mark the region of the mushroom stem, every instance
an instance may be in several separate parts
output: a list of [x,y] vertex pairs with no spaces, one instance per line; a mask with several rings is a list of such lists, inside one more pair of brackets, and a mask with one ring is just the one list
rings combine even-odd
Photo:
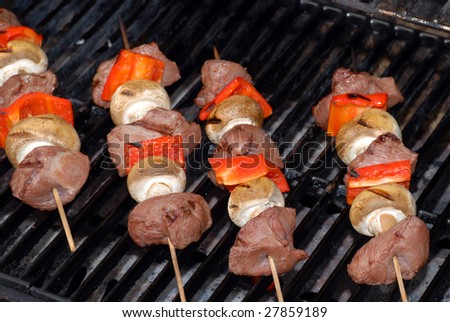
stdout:
[[147,197],[150,198],[155,196],[164,195],[172,193],[171,188],[167,185],[163,183],[158,182],[151,185],[147,191]]
[[[401,296],[403,302],[408,302],[408,300],[406,292],[403,281],[402,275],[397,256],[393,256],[393,263],[394,267]],[[380,222],[382,229],[382,231],[386,231],[397,223],[397,220],[392,215],[388,214],[381,214],[380,217]]]

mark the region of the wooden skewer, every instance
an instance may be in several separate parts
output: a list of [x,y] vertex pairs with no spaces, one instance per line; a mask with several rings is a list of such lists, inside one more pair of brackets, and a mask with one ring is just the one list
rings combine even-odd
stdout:
[[278,302],[284,302],[283,293],[282,295],[281,286],[279,280],[278,274],[275,262],[272,256],[268,255],[269,264],[270,266],[274,282]]
[[[395,271],[399,289],[401,296],[402,301],[404,302],[408,302],[408,300],[406,292],[403,281],[402,275],[397,256],[393,256],[393,263]],[[397,223],[397,222],[392,216],[388,215],[382,215],[384,214],[380,215],[380,222],[382,229],[382,231],[385,231]]]
[[220,55],[216,47],[214,46],[213,45],[214,57],[214,58],[218,60],[220,59]]
[[54,188],[53,187],[52,192],[57,205],[58,210],[63,226],[69,246],[70,249],[72,253],[75,252],[76,248],[72,235],[70,227],[68,223],[67,217],[60,198],[58,190]]
[[128,50],[130,48],[128,39],[125,26],[120,16],[119,17],[119,22],[122,38],[124,46],[124,48]]
[[173,265],[175,273],[176,280],[178,288],[181,301],[182,302],[186,302],[186,299],[180,271],[179,268],[175,248],[170,239],[169,237],[168,239],[168,243],[171,255]]
[[393,259],[394,268],[396,273],[397,280],[401,296],[402,302],[408,302],[408,300],[406,292],[404,285],[402,276],[397,256],[394,256]]

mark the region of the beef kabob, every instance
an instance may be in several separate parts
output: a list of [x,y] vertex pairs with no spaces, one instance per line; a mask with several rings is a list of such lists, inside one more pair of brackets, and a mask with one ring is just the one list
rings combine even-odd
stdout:
[[13,195],[25,203],[39,210],[58,210],[70,249],[73,253],[76,248],[63,206],[73,200],[87,179],[89,171],[89,159],[79,151],[80,141],[74,127],[72,104],[69,100],[50,95],[55,89],[57,82],[55,74],[48,70],[48,59],[41,47],[43,37],[30,28],[21,26],[14,14],[4,9],[0,9],[0,91],[1,95],[0,110],[0,147],[5,148],[6,155],[15,169],[10,184]]
[[283,192],[289,191],[289,187],[280,168],[284,167],[276,145],[261,128],[264,118],[272,115],[272,109],[268,103],[252,85],[250,76],[241,65],[220,59],[215,49],[215,59],[206,61],[202,68],[203,87],[195,101],[201,106],[200,119],[208,121],[205,128],[209,139],[217,145],[213,158],[208,159],[213,169],[209,174],[214,183],[231,191],[228,203],[228,213],[232,221],[241,228],[229,256],[229,269],[233,274],[251,276],[273,276],[278,301],[283,302],[283,297],[278,275],[290,271],[297,262],[308,257],[305,251],[293,248],[293,231],[295,227],[295,209],[285,207]]
[[[359,232],[368,236],[375,237],[358,252],[348,269],[350,275],[355,282],[370,284],[388,284],[394,281],[392,274],[396,277],[403,302],[407,300],[402,278],[411,279],[425,263],[428,255],[428,241],[426,225],[419,219],[411,219],[416,214],[414,200],[407,189],[396,186],[401,185],[409,189],[409,183],[418,155],[406,148],[401,141],[401,131],[395,119],[385,111],[390,106],[402,101],[403,98],[392,77],[380,78],[364,73],[354,73],[345,69],[338,69],[333,76],[332,93],[325,97],[312,109],[318,125],[328,130],[327,135],[336,136],[336,146],[338,154],[347,166],[347,174],[344,179],[347,189],[347,202],[351,204],[350,217],[353,227]],[[405,240],[408,247],[396,247],[388,249],[379,247],[381,254],[373,250],[383,244],[392,246],[394,241]],[[410,231],[415,228],[421,232],[416,239],[412,240]],[[385,268],[390,278],[383,278],[384,274],[378,269]],[[353,88],[361,92],[342,93]],[[418,247],[413,247],[409,241],[419,242]],[[411,258],[413,253],[417,254],[415,263]],[[364,271],[365,279],[356,273]],[[376,93],[382,89],[386,93]],[[415,265],[407,266],[413,261]],[[382,266],[389,262],[390,266]],[[397,230],[397,234],[390,233]],[[400,234],[399,229],[405,234]]]
[[[130,236],[137,246],[142,247],[165,244],[169,246],[177,284],[181,301],[185,303],[186,299],[175,249],[183,249],[193,242],[198,241],[202,235],[212,224],[210,210],[205,200],[197,194],[184,192],[186,183],[185,166],[185,158],[201,140],[200,127],[194,123],[187,122],[181,113],[171,110],[170,99],[162,84],[170,84],[164,80],[166,73],[174,73],[170,66],[174,66],[179,79],[179,72],[174,62],[164,63],[169,60],[159,52],[158,57],[162,59],[163,72],[154,80],[142,78],[152,66],[140,66],[141,73],[122,83],[112,94],[110,105],[112,121],[117,125],[108,135],[108,150],[120,176],[126,176],[129,193],[138,204],[130,213],[128,219],[128,229]],[[124,24],[119,20],[125,48],[107,76],[103,92],[108,89],[108,83],[117,83],[109,79],[121,77],[115,71],[124,53],[130,52]],[[110,62],[104,62],[100,66],[97,74],[94,78],[94,86],[98,86],[97,81],[102,78],[100,74]],[[156,43],[135,48],[140,51],[143,47],[155,51]],[[148,51],[144,51],[143,56],[149,55]],[[97,94],[94,87],[94,100]]]

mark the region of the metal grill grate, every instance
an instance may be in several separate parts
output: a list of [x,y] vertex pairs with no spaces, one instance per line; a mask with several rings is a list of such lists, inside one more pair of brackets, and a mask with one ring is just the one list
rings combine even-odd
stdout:
[[[99,63],[115,55],[122,46],[118,24],[119,14],[125,22],[130,42],[135,45],[151,41],[158,42],[163,51],[180,66],[182,79],[167,89],[176,108],[190,120],[195,120],[198,110],[192,101],[201,87],[200,68],[204,61],[211,58],[213,44],[219,49],[223,58],[242,63],[254,77],[255,85],[274,107],[274,113],[264,126],[278,144],[286,162],[286,174],[292,190],[286,197],[287,206],[297,208],[297,227],[294,233],[295,247],[306,249],[311,257],[281,277],[285,299],[289,301],[398,301],[397,285],[370,287],[354,284],[347,275],[346,266],[354,254],[368,239],[355,232],[350,225],[342,180],[345,171],[332,161],[337,158],[332,143],[315,124],[309,108],[328,92],[332,74],[337,67],[350,67],[353,51],[357,69],[395,77],[406,101],[390,110],[403,130],[405,145],[420,154],[411,185],[421,217],[431,229],[431,252],[428,264],[406,287],[411,301],[442,301],[450,299],[448,275],[450,271],[450,142],[450,99],[448,88],[450,73],[449,40],[333,7],[306,2],[282,1],[229,1],[225,4],[210,0],[191,2],[171,1],[54,1],[49,3],[29,0],[10,7],[24,24],[35,28],[45,36],[44,48],[59,79],[57,95],[70,98],[76,107],[76,128],[82,139],[82,151],[91,158],[91,171],[88,181],[74,202],[65,206],[78,248],[74,255],[70,253],[56,212],[43,213],[22,204],[10,194],[9,181],[13,171],[4,154],[0,152],[0,300],[165,301],[179,300],[168,248],[161,246],[140,249],[133,244],[127,233],[126,220],[135,203],[128,194],[125,181],[117,176],[116,171],[104,169],[109,161],[104,147],[106,135],[113,126],[108,112],[92,105],[90,89],[91,80]],[[205,140],[199,150],[189,158],[188,190],[203,195],[212,208],[213,226],[200,240],[178,253],[187,299],[193,301],[274,301],[275,295],[266,291],[272,278],[262,278],[255,282],[251,278],[234,276],[228,272],[228,253],[238,231],[228,218],[226,208],[228,194],[211,185],[201,160],[208,156],[210,144]],[[305,150],[315,147],[307,165]]]

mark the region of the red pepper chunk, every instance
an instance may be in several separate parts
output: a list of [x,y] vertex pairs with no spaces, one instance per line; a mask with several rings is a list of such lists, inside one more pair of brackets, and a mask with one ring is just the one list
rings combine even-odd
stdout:
[[264,118],[266,118],[272,114],[272,108],[262,95],[257,91],[253,85],[241,77],[238,77],[233,80],[210,102],[204,106],[200,112],[199,117],[200,120],[205,121],[208,117],[212,110],[214,106],[218,104],[227,98],[233,95],[244,95],[254,99],[260,106],[263,112]]
[[238,185],[260,177],[265,176],[272,180],[282,193],[290,191],[289,186],[281,170],[273,163],[266,160],[262,154],[258,154],[254,155],[238,156],[230,158],[210,158],[209,161],[215,174],[217,183],[223,185],[231,192]]
[[5,147],[6,137],[11,127],[20,120],[32,116],[47,114],[54,114],[63,118],[73,126],[74,122],[72,106],[70,100],[53,96],[45,93],[37,92],[33,93],[24,94],[9,106],[5,108],[0,109],[0,147]]
[[4,49],[7,48],[7,42],[14,40],[22,40],[27,41],[33,43],[41,48],[43,38],[42,35],[37,34],[33,29],[27,27],[21,26],[15,26],[13,27],[8,27],[1,31],[0,32],[0,48]]
[[268,174],[269,170],[262,154],[254,154],[256,155],[237,156],[230,158],[209,158],[208,160],[213,170],[214,170],[217,183],[229,186],[237,185],[260,177]]
[[179,134],[174,136],[164,136],[136,143],[125,143],[124,148],[125,168],[127,175],[133,166],[142,159],[152,156],[164,156],[177,162],[180,166],[184,168],[185,162],[182,146],[182,138]]
[[339,131],[344,124],[350,121],[369,108],[377,108],[385,110],[387,109],[387,105],[388,95],[385,93],[380,93],[364,95],[352,93],[333,96],[330,102],[330,108],[327,134],[330,136],[336,136]]
[[371,165],[366,167],[356,168],[352,170],[348,178],[347,193],[347,201],[350,205],[358,193],[370,187],[385,183],[396,183],[401,184],[408,188],[411,177],[411,164],[409,160],[402,160],[384,164]]
[[280,168],[274,167],[276,168],[270,168],[269,172],[266,176],[270,179],[272,180],[282,193],[289,192],[290,188],[285,177],[283,173]]
[[107,101],[111,100],[112,96],[119,86],[130,80],[152,80],[161,83],[165,65],[163,61],[147,55],[138,54],[128,50],[121,50],[120,54],[109,75],[103,89],[102,96],[102,100]]

